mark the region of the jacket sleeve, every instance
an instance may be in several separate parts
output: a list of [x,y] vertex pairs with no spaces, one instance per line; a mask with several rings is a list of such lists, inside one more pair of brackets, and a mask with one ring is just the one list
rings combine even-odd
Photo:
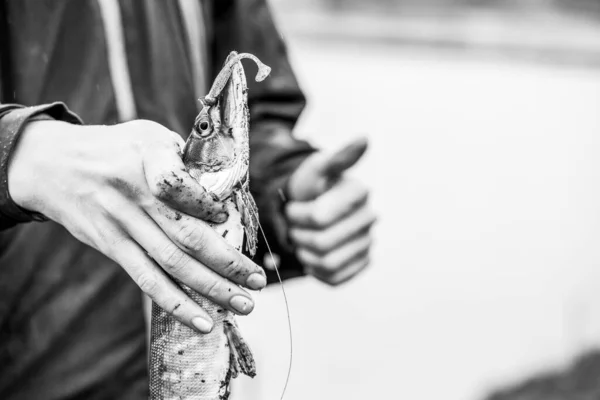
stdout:
[[81,120],[61,102],[29,107],[13,104],[0,104],[0,230],[5,230],[19,223],[33,221],[42,221],[47,220],[43,215],[23,209],[13,201],[8,190],[8,169],[10,158],[18,142],[19,137],[27,123],[33,120],[46,119],[61,120],[72,123],[80,124]]
[[[275,25],[272,15],[265,0],[217,0],[212,3],[212,72],[212,77],[217,74],[230,51],[247,52],[255,55],[272,69],[271,75],[264,81],[258,84],[252,79],[248,79],[250,117],[251,121],[250,142],[250,185],[258,206],[261,224],[272,251],[281,257],[280,272],[283,279],[303,275],[303,269],[296,257],[287,236],[288,226],[283,214],[283,209],[287,183],[291,174],[306,157],[315,151],[311,145],[293,137],[292,131],[305,105],[305,99],[290,65],[285,44]],[[261,262],[268,249],[260,232],[257,262]],[[256,73],[253,65],[246,74],[250,77]],[[268,273],[269,282],[276,277]]]

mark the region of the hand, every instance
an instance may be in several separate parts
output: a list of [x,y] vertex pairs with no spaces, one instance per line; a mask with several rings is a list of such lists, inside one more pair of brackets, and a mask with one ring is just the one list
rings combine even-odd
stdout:
[[224,205],[216,201],[186,171],[180,156],[184,143],[177,134],[154,122],[139,120],[112,126],[78,126],[56,121],[31,122],[26,126],[9,166],[9,190],[15,202],[23,208],[39,212],[62,225],[81,241],[97,249],[121,265],[150,298],[184,324],[201,332],[210,332],[213,323],[208,314],[186,295],[168,276],[174,277],[223,307],[239,314],[248,314],[254,307],[250,295],[236,284],[259,290],[267,284],[263,270],[229,245],[204,220],[223,223],[227,218]]
[[368,189],[360,182],[344,176],[343,172],[355,164],[363,155],[367,147],[367,141],[361,138],[333,154],[317,153],[313,154],[302,163],[290,178],[288,189],[290,200],[286,207],[285,213],[290,225],[290,237],[296,248],[296,255],[304,265],[307,273],[330,285],[338,285],[350,279],[369,265],[369,252],[372,242],[370,230],[376,218],[368,203]]

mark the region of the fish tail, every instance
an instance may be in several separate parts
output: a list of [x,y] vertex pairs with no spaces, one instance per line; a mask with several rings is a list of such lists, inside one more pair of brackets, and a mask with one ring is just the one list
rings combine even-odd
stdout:
[[233,323],[229,321],[224,321],[224,330],[228,339],[230,351],[230,371],[233,378],[237,377],[240,372],[252,378],[256,375],[256,368],[254,358],[250,349],[242,337],[239,328]]

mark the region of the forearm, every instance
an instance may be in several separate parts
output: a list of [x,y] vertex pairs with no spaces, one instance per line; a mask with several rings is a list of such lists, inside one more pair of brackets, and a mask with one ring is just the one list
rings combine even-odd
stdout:
[[76,124],[81,124],[79,117],[71,112],[63,103],[56,102],[48,104],[29,107],[13,104],[0,104],[0,230],[8,229],[16,224],[36,220],[41,221],[45,218],[40,214],[23,209],[15,203],[9,192],[8,171],[12,157],[18,144],[19,139],[27,124],[33,120],[41,118],[54,119]]

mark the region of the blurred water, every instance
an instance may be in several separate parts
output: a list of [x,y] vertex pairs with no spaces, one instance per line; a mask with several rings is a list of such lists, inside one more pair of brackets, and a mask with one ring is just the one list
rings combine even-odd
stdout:
[[[286,399],[348,399],[475,400],[499,384],[564,363],[581,350],[600,344],[600,92],[600,70],[588,68],[561,68],[460,56],[453,53],[378,45],[362,46],[290,38],[291,56],[310,101],[297,133],[326,149],[333,149],[355,136],[367,134],[372,148],[352,174],[368,183],[373,191],[372,201],[381,218],[376,228],[372,268],[342,288],[331,289],[307,278],[286,283],[294,332],[294,365]],[[258,358],[258,378],[237,380],[235,399],[279,399],[287,368],[287,322],[279,287],[272,287],[257,295],[257,307],[250,317],[241,319],[242,327]]]

